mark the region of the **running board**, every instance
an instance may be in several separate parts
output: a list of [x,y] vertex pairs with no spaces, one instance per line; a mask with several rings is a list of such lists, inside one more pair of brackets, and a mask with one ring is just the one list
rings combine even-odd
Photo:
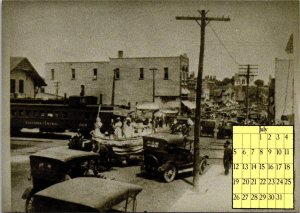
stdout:
[[183,169],[178,171],[178,174],[186,172],[190,172],[193,171],[193,168],[186,168],[188,169]]

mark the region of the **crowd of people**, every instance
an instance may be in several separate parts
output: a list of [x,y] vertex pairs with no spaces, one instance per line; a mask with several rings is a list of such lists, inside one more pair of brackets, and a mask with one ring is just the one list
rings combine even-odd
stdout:
[[142,119],[134,118],[129,116],[127,117],[122,119],[119,117],[115,118],[117,119],[112,119],[109,127],[104,129],[108,130],[104,132],[102,130],[103,123],[101,121],[100,117],[96,117],[95,127],[93,131],[91,133],[93,137],[103,138],[108,139],[116,139],[129,138],[146,135],[155,132],[158,128],[163,128],[164,124],[163,119],[160,117],[154,117],[154,120],[150,119],[151,118]]

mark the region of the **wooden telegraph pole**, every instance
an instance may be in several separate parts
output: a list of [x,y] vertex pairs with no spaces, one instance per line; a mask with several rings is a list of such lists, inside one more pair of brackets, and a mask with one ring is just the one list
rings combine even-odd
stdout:
[[200,46],[199,62],[198,69],[197,83],[196,98],[196,106],[195,119],[194,142],[194,155],[193,178],[193,183],[195,190],[199,190],[199,174],[200,154],[200,148],[199,144],[200,128],[201,105],[202,80],[203,72],[204,47],[205,41],[205,28],[207,24],[211,21],[230,21],[230,17],[226,18],[222,17],[223,18],[211,17],[206,17],[207,12],[209,11],[202,10],[200,11],[198,10],[201,16],[199,17],[194,17],[176,16],[177,21],[178,20],[192,20],[197,22],[201,29]]
[[153,102],[155,102],[155,71],[158,69],[156,68],[150,68],[151,72],[152,70],[153,78]]
[[60,87],[61,82],[57,81],[55,82],[54,82],[56,89],[56,99],[58,99],[59,89],[59,85]]
[[246,70],[246,73],[242,71],[237,75],[246,77],[246,111],[246,124],[248,124],[249,114],[249,81],[250,77],[258,75],[252,72],[251,71],[251,70],[256,69],[258,69],[257,65],[252,65],[249,64],[245,65],[238,65],[240,66],[239,69],[242,70]]
[[118,69],[114,69],[113,72],[113,81],[112,90],[111,105],[114,106],[115,94],[115,88],[116,74],[116,70]]

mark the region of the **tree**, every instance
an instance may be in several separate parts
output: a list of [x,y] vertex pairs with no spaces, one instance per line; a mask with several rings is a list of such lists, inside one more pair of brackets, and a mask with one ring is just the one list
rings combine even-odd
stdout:
[[264,81],[260,79],[258,79],[253,83],[258,87],[264,86]]
[[264,81],[260,79],[258,79],[253,83],[257,86],[256,93],[256,98],[257,104],[258,106],[261,102],[261,96],[260,92],[261,94],[260,87],[262,87],[264,85]]
[[230,78],[226,77],[221,81],[218,81],[216,82],[217,86],[225,86],[229,84],[230,82],[233,86],[234,82],[234,77]]

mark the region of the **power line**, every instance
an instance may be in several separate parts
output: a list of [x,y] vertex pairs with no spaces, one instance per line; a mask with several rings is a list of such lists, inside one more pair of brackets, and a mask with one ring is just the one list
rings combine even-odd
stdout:
[[210,27],[216,37],[224,48],[228,54],[235,63],[235,64],[239,65],[240,63],[239,64],[235,58],[234,58],[225,45],[220,38],[216,32],[213,28],[211,24],[209,24]]
[[55,82],[54,83],[54,84],[56,88],[56,99],[58,99],[59,89],[59,85],[60,87],[61,82],[57,81]]

